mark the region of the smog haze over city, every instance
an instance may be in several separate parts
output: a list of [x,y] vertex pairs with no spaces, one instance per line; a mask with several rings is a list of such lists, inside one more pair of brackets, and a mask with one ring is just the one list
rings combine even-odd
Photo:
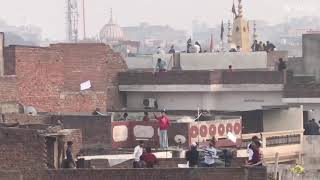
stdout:
[[[231,9],[233,0],[200,0],[196,1],[186,0],[137,0],[133,1],[125,0],[118,0],[114,1],[108,0],[85,0],[86,26],[88,36],[93,37],[97,35],[104,24],[107,23],[110,16],[110,9],[113,8],[113,13],[116,18],[118,23],[122,26],[136,26],[143,22],[147,22],[151,24],[168,25],[176,29],[184,30],[189,33],[191,33],[192,20],[196,19],[207,24],[212,27],[218,25],[222,19],[226,21],[232,19]],[[10,26],[21,26],[30,25],[35,26],[41,29],[41,35],[42,39],[58,40],[59,41],[65,39],[66,0],[30,0],[26,1],[16,0],[0,0],[1,4],[0,9],[1,14],[0,19]],[[316,0],[243,0],[245,16],[250,20],[262,20],[271,24],[275,24],[283,22],[290,18],[308,16],[318,16],[320,2]],[[79,25],[83,24],[81,19]],[[82,13],[80,12],[80,20]]]

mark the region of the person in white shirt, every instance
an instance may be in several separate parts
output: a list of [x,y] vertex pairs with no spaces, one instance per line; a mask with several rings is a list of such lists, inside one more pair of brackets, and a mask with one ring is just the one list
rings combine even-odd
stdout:
[[144,143],[145,142],[141,141],[140,140],[139,145],[137,145],[134,149],[133,158],[134,156],[133,168],[140,168],[140,158],[143,153],[143,149]]
[[256,142],[260,142],[259,143],[262,144],[257,136],[253,136],[251,141],[253,142],[249,143],[247,147],[248,161],[251,161],[254,153],[251,147],[252,144]]
[[197,44],[194,45],[195,51],[195,53],[200,53],[201,47]]
[[163,54],[161,55],[165,54],[165,51],[160,48],[162,47],[158,47],[157,50],[158,51],[155,53],[159,54]]

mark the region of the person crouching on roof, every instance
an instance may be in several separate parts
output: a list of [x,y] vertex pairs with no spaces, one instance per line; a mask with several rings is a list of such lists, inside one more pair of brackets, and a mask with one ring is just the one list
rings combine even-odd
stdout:
[[214,167],[218,166],[222,164],[221,161],[218,160],[219,157],[217,156],[218,150],[215,148],[216,144],[216,139],[213,137],[210,141],[208,146],[205,148],[204,153],[205,153],[204,160],[202,164],[202,167]]

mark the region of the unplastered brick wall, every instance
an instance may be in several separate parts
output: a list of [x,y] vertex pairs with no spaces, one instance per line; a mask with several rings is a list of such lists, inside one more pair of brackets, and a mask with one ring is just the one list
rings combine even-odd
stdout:
[[64,128],[69,129],[80,129],[82,134],[83,145],[87,147],[89,146],[90,147],[98,145],[110,145],[111,143],[112,136],[111,129],[111,117],[109,116],[86,116],[66,115],[63,115],[59,116],[54,116],[52,117],[53,123],[57,122],[59,119],[63,124]]
[[73,143],[73,147],[72,145],[73,151],[73,155],[75,156],[80,153],[80,151],[82,148],[82,133],[80,129],[65,129],[58,132],[64,135],[63,138],[64,143],[65,141],[65,146],[64,148],[66,151],[67,147],[67,143],[68,141],[72,141]]
[[17,101],[17,90],[18,92],[17,85],[17,80],[15,76],[2,76],[4,77],[0,77],[0,101],[3,102],[13,102]]
[[47,47],[46,48],[38,47],[13,46],[10,48],[14,49],[15,53],[16,74],[18,83],[19,97],[19,101],[23,104],[29,106],[33,106],[39,111],[52,111],[59,110],[60,106],[59,102],[60,92],[63,86],[63,60],[60,52],[54,49]]
[[[9,177],[13,176],[13,180],[15,180],[15,175],[20,175],[20,180],[93,180],[107,180],[105,179],[122,180],[124,179],[129,180],[164,180],[210,180],[214,179],[221,180],[267,180],[267,172],[265,168],[254,168],[250,169],[242,168],[169,168],[165,169],[106,169],[68,170],[41,170],[35,171],[13,172],[11,176],[9,176],[9,172],[2,172],[8,176]],[[2,171],[0,173],[0,180],[8,180],[6,179],[1,179]]]
[[[12,101],[13,97],[18,97],[18,101],[24,105],[35,107],[39,112],[91,112],[97,107],[104,111],[106,110],[108,104],[115,104],[114,108],[118,108],[122,106],[120,95],[117,93],[118,77],[118,72],[127,71],[127,66],[120,54],[114,53],[110,47],[103,44],[56,44],[48,47],[38,47],[12,46],[5,48],[5,66],[7,74],[14,74],[17,76],[11,82],[6,79],[0,78],[0,82],[5,82],[0,84],[0,101]],[[80,93],[80,84],[88,80],[91,81],[92,89]],[[107,87],[110,87],[113,91],[108,95]],[[10,91],[5,90],[10,88]]]
[[26,170],[31,169],[43,169],[47,168],[46,144],[45,137],[41,136],[34,130],[15,128],[0,128],[0,169],[5,170],[12,170],[17,169],[21,170],[26,169]]

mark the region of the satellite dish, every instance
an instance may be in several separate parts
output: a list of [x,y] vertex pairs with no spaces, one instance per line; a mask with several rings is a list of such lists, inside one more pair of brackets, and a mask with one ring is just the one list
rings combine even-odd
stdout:
[[174,137],[174,141],[178,144],[185,144],[186,142],[186,138],[182,135],[177,135]]
[[37,115],[37,112],[35,108],[31,106],[26,106],[24,112],[26,113],[24,114],[33,115]]

